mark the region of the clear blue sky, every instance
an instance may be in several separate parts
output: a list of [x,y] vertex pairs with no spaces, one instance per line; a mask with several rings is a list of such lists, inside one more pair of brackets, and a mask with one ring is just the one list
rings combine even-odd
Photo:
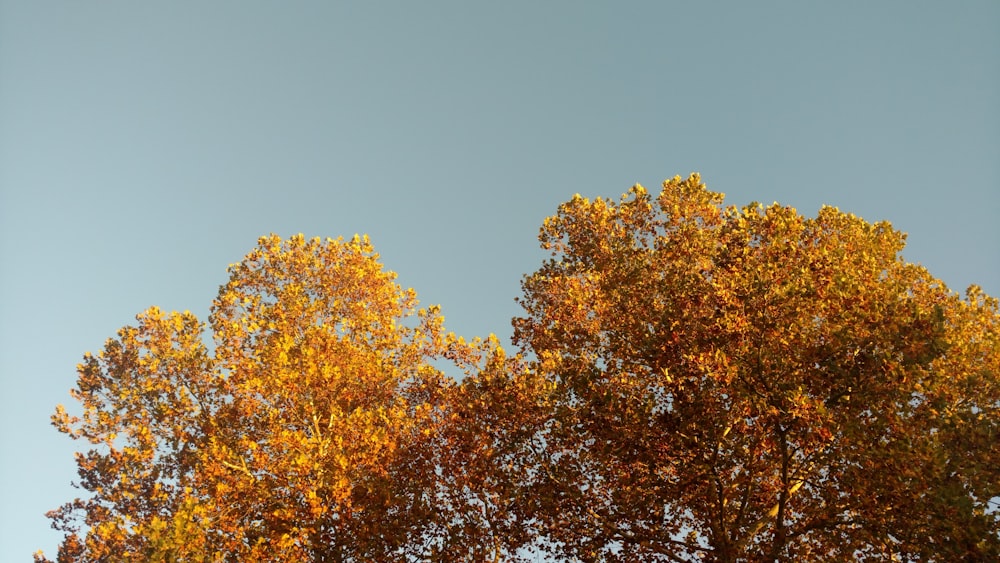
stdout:
[[617,196],[637,181],[654,190],[664,178],[696,171],[731,203],[781,201],[811,216],[824,202],[910,233],[906,259],[922,263],[956,291],[975,282],[1000,295],[1000,7],[996,0],[943,2],[304,2],[74,2],[0,1],[0,561],[25,561],[39,547],[52,556],[59,537],[42,514],[74,496],[73,443],[47,425],[54,405],[68,402],[78,360],[151,304],[205,315],[229,263],[239,261],[263,233],[332,236],[369,233],[388,266],[427,303],[441,303],[450,329],[467,336],[494,332],[508,338],[521,276],[541,264],[535,236],[542,219],[574,194]]

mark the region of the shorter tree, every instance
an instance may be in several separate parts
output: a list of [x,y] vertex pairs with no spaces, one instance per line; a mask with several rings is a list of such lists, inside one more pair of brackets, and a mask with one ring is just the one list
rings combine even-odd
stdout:
[[204,325],[188,312],[165,314],[155,307],[138,316],[138,325],[121,329],[99,355],[85,355],[73,396],[83,404],[82,416],[72,416],[60,406],[52,419],[60,431],[92,443],[92,449],[77,456],[81,488],[90,494],[48,514],[55,527],[68,532],[59,550],[58,561],[386,561],[422,558],[434,543],[433,524],[449,517],[439,511],[435,462],[415,463],[412,453],[426,450],[445,419],[445,396],[451,385],[432,363],[448,354],[462,356],[462,344],[444,336],[437,308],[417,310],[414,291],[401,289],[382,267],[367,238],[349,240],[306,240],[300,235],[292,238],[264,237],[243,261],[230,267],[230,278],[213,304],[210,323],[214,352],[203,343]]

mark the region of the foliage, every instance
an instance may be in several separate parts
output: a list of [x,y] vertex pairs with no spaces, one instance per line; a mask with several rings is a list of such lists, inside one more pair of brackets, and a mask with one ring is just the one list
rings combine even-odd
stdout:
[[[514,339],[523,354],[508,356],[494,337],[468,342],[445,332],[438,308],[418,309],[415,293],[397,285],[366,238],[328,240],[266,236],[241,262],[231,266],[205,325],[191,314],[149,309],[78,366],[77,416],[60,406],[52,420],[60,431],[91,444],[76,457],[84,497],[49,513],[53,526],[66,532],[57,562],[146,560],[167,562],[270,561],[498,561],[533,560],[602,561],[997,560],[1000,554],[1000,322],[997,300],[972,287],[963,299],[900,254],[906,238],[887,223],[873,224],[826,206],[812,219],[780,205],[728,207],[695,176],[668,180],[655,198],[638,184],[618,202],[575,196],[544,222],[539,241],[553,256],[523,281],[523,316],[514,320]],[[440,370],[447,364],[465,375],[456,381]]]
[[83,417],[70,416],[61,406],[52,420],[61,431],[93,443],[94,448],[78,457],[81,487],[91,493],[90,499],[75,501],[50,514],[56,527],[68,531],[58,561],[160,560],[165,561],[320,561],[401,560],[420,556],[430,540],[424,530],[443,517],[434,504],[435,468],[415,463],[409,452],[422,450],[444,420],[444,393],[450,384],[431,362],[463,347],[442,334],[442,319],[435,308],[417,311],[415,294],[394,284],[394,274],[383,270],[367,239],[307,241],[301,235],[287,240],[267,236],[243,261],[230,267],[230,278],[214,302],[210,320],[214,354],[202,342],[203,325],[189,313],[165,314],[153,307],[108,342],[102,354],[85,356],[74,397],[83,404]]
[[708,191],[696,176],[668,180],[656,199],[638,184],[619,203],[575,197],[544,223],[539,240],[554,256],[524,281],[524,317],[515,320],[515,340],[536,356],[536,369],[552,383],[552,416],[538,461],[546,471],[532,486],[530,515],[546,522],[562,553],[577,560],[712,561],[889,560],[987,560],[1000,556],[1000,519],[990,504],[1000,493],[1000,383],[1000,337],[997,301],[973,287],[962,301],[923,269],[899,258],[905,237],[885,223],[872,224],[825,206],[813,220],[779,205],[722,208],[722,195]]

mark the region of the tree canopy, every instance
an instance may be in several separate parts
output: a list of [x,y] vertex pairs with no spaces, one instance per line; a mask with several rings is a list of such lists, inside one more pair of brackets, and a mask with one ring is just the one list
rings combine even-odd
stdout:
[[834,560],[984,561],[1000,559],[1000,316],[996,299],[971,286],[963,298],[901,255],[906,237],[884,222],[874,224],[827,206],[811,219],[781,205],[728,207],[694,175],[666,181],[657,196],[636,185],[618,201],[575,196],[544,222],[538,239],[552,256],[523,280],[522,316],[514,319],[514,355],[507,354],[494,337],[468,341],[446,332],[438,307],[419,308],[415,293],[396,284],[365,236],[347,240],[264,237],[242,262],[232,265],[205,324],[191,314],[149,309],[78,366],[77,415],[59,406],[52,421],[60,431],[91,444],[76,457],[83,496],[48,514],[65,535],[56,561],[509,561],[779,561]]

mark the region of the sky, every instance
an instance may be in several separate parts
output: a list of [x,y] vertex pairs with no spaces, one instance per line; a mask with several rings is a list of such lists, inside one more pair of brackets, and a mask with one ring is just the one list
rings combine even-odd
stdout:
[[1000,294],[1000,2],[985,1],[697,2],[508,1],[342,2],[159,2],[0,1],[0,561],[27,561],[37,548],[54,557],[61,534],[50,529],[44,513],[75,497],[74,443],[48,425],[56,403],[70,404],[79,359],[149,306],[192,311],[204,320],[229,264],[239,261],[265,233],[333,237],[368,233],[387,267],[426,304],[441,304],[448,329],[469,337],[494,332],[507,341],[522,276],[537,269],[545,257],[535,239],[542,220],[573,195],[618,197],[637,181],[654,191],[665,178],[699,171],[711,190],[727,193],[727,204],[780,201],[811,217],[825,203],[874,221],[887,220],[910,235],[904,258],[922,264],[957,292],[974,283]]

